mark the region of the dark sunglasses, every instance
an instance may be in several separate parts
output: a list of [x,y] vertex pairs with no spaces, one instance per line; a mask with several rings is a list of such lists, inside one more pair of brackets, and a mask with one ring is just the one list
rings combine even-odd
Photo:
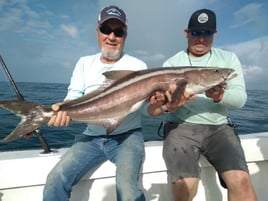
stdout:
[[101,25],[100,24],[99,29],[102,34],[108,35],[112,33],[113,32],[116,37],[122,37],[126,35],[126,32],[124,28],[119,28],[113,29],[106,25]]
[[206,37],[210,37],[215,33],[212,31],[189,31],[193,37],[198,37],[202,35],[204,35]]

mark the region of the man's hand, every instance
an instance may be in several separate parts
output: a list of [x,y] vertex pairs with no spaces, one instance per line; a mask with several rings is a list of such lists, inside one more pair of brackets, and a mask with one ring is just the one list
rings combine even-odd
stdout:
[[176,84],[171,84],[169,90],[168,90],[165,92],[161,91],[157,91],[152,94],[147,100],[150,104],[150,105],[148,108],[148,113],[153,116],[156,116],[161,114],[165,112],[169,112],[174,111],[184,104],[193,99],[197,96],[195,95],[191,95],[184,91],[182,95],[176,100],[172,100],[172,95],[175,91],[177,87]]
[[192,95],[188,94],[185,90],[183,93],[177,100],[173,101],[171,96],[173,96],[169,93],[167,93],[167,96],[169,101],[165,104],[166,106],[166,110],[169,112],[175,111],[177,109],[188,102],[189,101],[195,98],[196,98],[197,95]]
[[147,102],[149,102],[151,104],[157,104],[161,105],[166,103],[168,101],[167,96],[166,96],[164,91],[157,91],[153,92],[149,98],[148,97]]
[[207,97],[213,99],[213,101],[217,103],[221,101],[223,97],[224,91],[224,90],[227,86],[227,84],[225,83],[221,83],[223,84],[220,84],[206,91],[205,93]]
[[55,115],[53,115],[47,124],[49,126],[54,126],[58,127],[63,126],[69,126],[70,122],[71,122],[71,118],[68,114],[67,112],[63,111],[58,111],[60,107],[60,105],[63,103],[56,103],[51,106],[52,110],[55,111]]

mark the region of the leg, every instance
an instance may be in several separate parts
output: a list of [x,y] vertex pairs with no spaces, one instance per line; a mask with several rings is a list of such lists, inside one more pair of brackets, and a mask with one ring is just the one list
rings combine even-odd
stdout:
[[56,165],[48,175],[46,183],[43,194],[43,201],[50,201],[54,200],[61,201],[68,201],[71,193],[72,187],[74,185],[92,168],[98,164],[105,160],[105,157],[97,144],[93,141],[87,136],[83,136],[81,140],[83,140],[76,143],[64,154],[62,158]]
[[129,135],[125,135],[117,139],[113,150],[110,150],[110,156],[111,161],[115,163],[116,167],[116,185],[117,201],[145,201],[145,197],[143,191],[139,187],[139,178],[140,170],[144,157],[145,152],[144,151],[144,145],[143,136],[140,130],[138,130]]
[[196,196],[200,175],[199,159],[200,157],[200,145],[202,142],[201,127],[199,126],[168,123],[165,126],[166,140],[165,138],[163,149],[163,155],[168,171],[169,182],[172,183],[172,188],[175,201],[191,201]]
[[172,184],[172,189],[174,196],[175,201],[192,201],[196,194],[197,193],[199,180],[198,178],[182,178],[184,179],[180,179],[173,183]]
[[211,127],[211,131],[212,135],[208,138],[206,142],[206,146],[204,154],[210,162],[216,169],[221,175],[223,179],[227,186],[228,196],[228,201],[256,201],[256,195],[251,182],[243,150],[239,137],[235,133],[233,128],[227,125],[223,125],[221,126]]
[[229,170],[231,171],[226,171],[222,173],[222,177],[224,180],[228,188],[228,200],[231,201],[257,201],[257,198],[255,192],[251,183],[249,174],[247,172],[239,170]]

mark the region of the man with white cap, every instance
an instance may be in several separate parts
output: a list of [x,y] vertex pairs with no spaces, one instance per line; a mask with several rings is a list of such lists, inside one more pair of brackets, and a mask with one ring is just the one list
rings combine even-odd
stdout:
[[[144,157],[144,145],[143,136],[141,130],[141,118],[140,111],[136,111],[127,116],[115,131],[108,135],[103,127],[90,124],[88,124],[86,129],[81,135],[77,135],[73,146],[64,154],[60,160],[48,175],[43,195],[43,201],[68,201],[71,195],[72,187],[79,182],[82,177],[89,171],[91,171],[106,160],[109,160],[116,165],[116,195],[118,201],[145,201],[145,197],[143,192],[139,187],[138,183],[140,170]],[[105,78],[103,72],[114,70],[139,70],[147,68],[144,62],[123,52],[125,41],[127,37],[127,30],[128,26],[125,12],[116,6],[106,6],[99,14],[97,25],[97,34],[98,42],[101,52],[93,55],[81,57],[78,61],[74,69],[71,80],[65,100],[75,99],[95,90],[99,87],[103,85]],[[71,119],[67,112],[58,112],[57,115],[53,116],[47,125],[51,126],[69,126]],[[60,103],[52,105],[52,110],[57,111]]]

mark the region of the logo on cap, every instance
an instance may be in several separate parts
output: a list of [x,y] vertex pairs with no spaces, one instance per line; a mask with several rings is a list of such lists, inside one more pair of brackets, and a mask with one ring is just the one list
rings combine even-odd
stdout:
[[198,17],[197,19],[199,23],[203,23],[202,24],[207,22],[208,20],[208,15],[205,13],[201,13]]
[[122,15],[120,11],[118,9],[114,8],[111,8],[109,9],[105,12],[109,15],[121,16]]

